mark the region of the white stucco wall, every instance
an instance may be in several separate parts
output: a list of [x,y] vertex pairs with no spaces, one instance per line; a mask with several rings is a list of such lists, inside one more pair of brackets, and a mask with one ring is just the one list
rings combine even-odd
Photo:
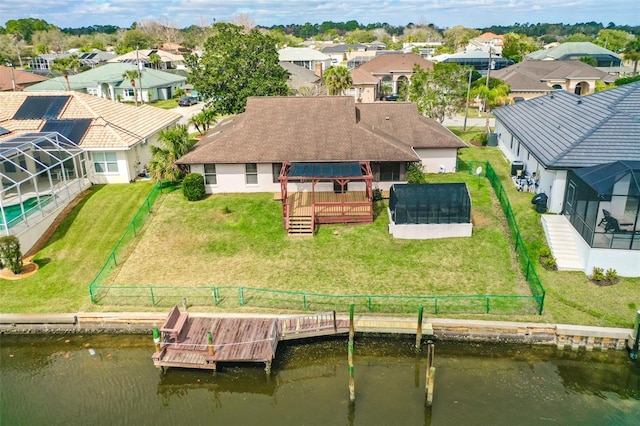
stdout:
[[428,239],[450,238],[461,237],[472,237],[472,223],[452,224],[396,224],[393,222],[390,210],[387,208],[389,220],[388,231],[394,238],[403,239],[419,239],[423,240]]
[[577,236],[575,239],[577,248],[581,258],[584,262],[584,273],[591,276],[594,267],[603,268],[605,271],[610,268],[615,269],[619,276],[628,277],[640,277],[640,250],[630,250],[612,249],[592,248],[574,231]]
[[446,173],[452,172],[456,172],[457,149],[445,148],[439,149],[413,149],[420,158],[425,172],[428,173],[438,173],[443,166]]
[[[257,164],[258,180],[258,184],[246,184],[245,173],[245,164],[216,164],[216,173],[217,185],[205,185],[206,193],[236,193],[259,192],[280,192],[280,182],[273,183],[272,163],[266,163],[264,164]],[[204,175],[204,165],[191,165],[191,173],[199,173]]]

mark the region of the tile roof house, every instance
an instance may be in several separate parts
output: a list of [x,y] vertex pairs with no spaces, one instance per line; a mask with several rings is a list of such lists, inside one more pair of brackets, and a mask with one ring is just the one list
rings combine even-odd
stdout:
[[25,87],[47,80],[47,77],[42,76],[33,73],[27,72],[10,67],[0,65],[0,91],[19,91],[24,90]]
[[564,90],[582,95],[593,93],[597,82],[611,83],[616,79],[611,75],[580,61],[559,61],[527,60],[496,71],[492,73],[493,77],[503,80],[511,87],[510,98],[521,97],[525,99],[529,99],[550,93],[556,90]]
[[40,132],[57,132],[70,140],[88,153],[86,168],[88,179],[93,183],[126,183],[135,179],[144,169],[151,157],[150,146],[158,144],[159,131],[167,128],[176,123],[182,116],[178,114],[146,105],[136,107],[81,93],[80,92],[0,92],[0,127],[6,130],[0,137],[0,142],[25,134]]
[[[123,78],[125,72],[137,69],[135,65],[130,63],[109,63],[99,67],[73,75],[68,76],[71,90],[90,94],[99,97],[115,100],[121,100],[127,102],[134,102],[134,91],[129,78]],[[140,95],[145,102],[157,100],[171,99],[178,88],[183,88],[187,80],[185,76],[152,69],[144,68],[139,79],[135,81],[137,96],[140,101]],[[67,86],[65,77],[56,77],[31,86],[25,90],[30,91],[57,91],[66,90]]]
[[416,106],[410,103],[385,103],[357,104],[350,96],[324,96],[320,97],[252,97],[248,99],[245,112],[222,122],[214,128],[184,156],[177,163],[189,166],[192,173],[199,173],[204,176],[206,193],[251,192],[277,192],[283,203],[283,219],[287,230],[299,229],[291,226],[290,218],[309,217],[307,224],[345,222],[369,222],[373,220],[372,199],[373,189],[388,190],[393,183],[406,182],[407,164],[420,161],[427,172],[454,172],[456,167],[457,150],[467,145],[437,122],[419,115]]
[[108,61],[110,63],[117,63],[142,64],[147,68],[153,68],[156,66],[149,59],[151,55],[155,54],[159,56],[161,60],[160,64],[158,64],[159,69],[163,70],[172,69],[185,69],[184,59],[183,55],[170,52],[158,49],[141,49],[129,52],[123,55],[118,56]]
[[322,76],[322,73],[332,65],[331,57],[317,50],[309,48],[298,48],[286,47],[278,51],[279,59],[280,62],[289,62],[315,72],[317,75]]
[[[512,174],[524,168],[524,175],[535,176],[537,192],[548,196],[548,207],[551,212],[564,214],[579,234],[576,238],[583,258],[582,269],[589,274],[594,266],[616,268],[621,275],[640,276],[640,267],[637,272],[629,270],[629,265],[640,265],[640,225],[637,221],[640,202],[640,191],[628,181],[640,177],[640,170],[620,174],[608,193],[602,193],[596,185],[580,177],[581,170],[620,162],[640,164],[640,83],[633,83],[585,96],[580,96],[564,91],[557,91],[551,94],[494,110],[499,147],[512,165]],[[598,226],[605,215],[605,210],[616,215],[621,223],[630,224],[635,231],[612,233]],[[594,200],[581,200],[582,194],[593,193]],[[602,248],[619,248],[613,255]],[[626,243],[626,250],[621,249]]]
[[418,55],[411,53],[383,53],[357,67],[352,72],[352,77],[359,86],[354,85],[355,87],[364,86],[369,86],[373,80],[366,74],[361,71],[363,71],[380,80],[381,87],[377,94],[395,94],[399,93],[401,84],[408,84],[414,72],[414,67],[418,66],[423,69],[428,70],[433,69],[433,62],[422,58]]
[[597,64],[596,67],[603,71],[613,74],[618,74],[630,71],[622,66],[622,60],[621,56],[607,49],[589,42],[567,42],[551,48],[538,50],[527,55],[527,59],[542,60],[578,60],[583,57],[590,57],[596,60]]

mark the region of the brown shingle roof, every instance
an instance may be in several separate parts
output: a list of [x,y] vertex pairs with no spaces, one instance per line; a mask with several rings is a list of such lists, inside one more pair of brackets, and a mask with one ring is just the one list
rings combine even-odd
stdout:
[[376,84],[380,82],[380,78],[372,75],[369,71],[361,68],[363,67],[359,67],[351,70],[351,74],[352,80],[354,85],[363,84]]
[[28,96],[72,96],[57,118],[62,119],[92,119],[91,124],[81,141],[74,141],[85,149],[98,148],[128,148],[155,134],[160,130],[173,124],[180,119],[180,115],[175,113],[146,105],[136,107],[89,95],[71,91],[73,92],[8,92],[0,93],[0,102],[3,106],[0,110],[0,126],[6,128],[12,132],[0,138],[0,140],[12,137],[19,133],[32,132],[38,132],[44,124],[45,120],[14,120],[13,116]]
[[387,74],[391,72],[400,72],[411,73],[415,65],[419,65],[424,70],[433,69],[433,62],[424,59],[418,55],[410,53],[397,54],[395,53],[390,53],[379,55],[358,67],[374,75],[377,74]]
[[[250,97],[245,112],[218,125],[187,154],[178,161],[183,164],[222,163],[263,163],[288,161],[297,162],[389,161],[419,161],[418,157],[412,148],[413,142],[422,147],[434,148],[467,146],[461,141],[446,140],[438,123],[424,122],[413,104],[389,103],[377,105],[356,105],[352,96],[330,96],[326,97]],[[380,123],[376,120],[383,116],[392,118],[390,122]],[[391,135],[401,126],[408,126],[409,129],[398,130],[396,135]]]
[[36,74],[15,69],[11,67],[4,66],[0,66],[0,91],[9,91],[14,89],[13,86],[15,80],[16,90],[21,90],[26,86],[47,80],[47,78]]

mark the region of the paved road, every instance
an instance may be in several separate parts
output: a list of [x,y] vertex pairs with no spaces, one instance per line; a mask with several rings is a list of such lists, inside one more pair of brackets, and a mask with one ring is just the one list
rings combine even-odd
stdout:
[[[456,126],[457,127],[463,127],[464,123],[464,115],[457,115],[450,118],[446,118],[442,124],[445,126],[450,127]],[[485,128],[486,124],[486,118],[482,118],[475,116],[469,116],[467,119],[467,129],[475,127]],[[491,117],[490,120],[490,126],[493,128],[495,125],[495,118]]]

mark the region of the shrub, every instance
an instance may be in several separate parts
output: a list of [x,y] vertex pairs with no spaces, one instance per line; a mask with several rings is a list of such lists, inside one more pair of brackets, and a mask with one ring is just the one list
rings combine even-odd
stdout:
[[488,142],[488,134],[484,132],[483,133],[479,133],[472,137],[471,141],[476,143],[475,144],[475,145],[480,146],[486,146]]
[[595,267],[594,266],[592,274],[591,279],[595,281],[600,281],[604,280],[605,277],[603,268]]
[[232,210],[227,206],[226,205],[223,209],[223,213],[226,215],[231,214],[232,212]]
[[374,188],[373,191],[373,201],[379,201],[383,200],[383,195],[382,190],[378,188]]
[[617,271],[614,269],[611,268],[606,271],[605,278],[607,281],[614,282],[618,279]]
[[553,270],[557,267],[557,263],[555,258],[553,257],[545,257],[544,260],[543,266],[547,269]]
[[195,173],[191,173],[184,177],[182,185],[184,196],[190,201],[195,201],[199,200],[203,198],[205,194],[204,177],[200,174]]
[[426,176],[423,170],[422,163],[417,162],[413,162],[408,165],[407,170],[407,182],[410,184],[419,184],[426,183]]
[[540,253],[539,255],[542,257],[551,257],[552,254],[550,248],[547,246],[545,246],[541,248]]
[[22,254],[20,248],[20,243],[18,238],[12,235],[8,236],[0,237],[0,266],[9,268],[14,274],[19,274],[22,270],[23,266],[22,261]]

